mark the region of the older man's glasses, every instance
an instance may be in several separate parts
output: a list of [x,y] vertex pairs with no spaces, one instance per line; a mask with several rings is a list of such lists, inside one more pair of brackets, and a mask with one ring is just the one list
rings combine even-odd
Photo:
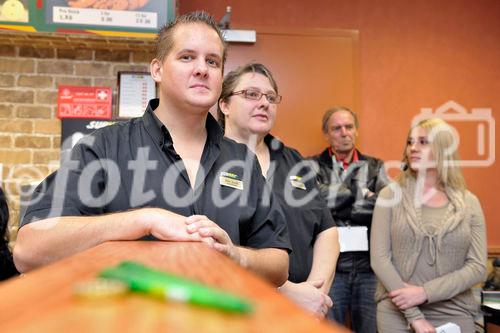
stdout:
[[251,100],[259,100],[264,96],[265,96],[268,102],[272,104],[278,104],[282,101],[282,96],[274,93],[263,93],[257,90],[253,90],[247,89],[245,90],[237,91],[230,94],[230,96],[235,95],[243,95],[244,98]]

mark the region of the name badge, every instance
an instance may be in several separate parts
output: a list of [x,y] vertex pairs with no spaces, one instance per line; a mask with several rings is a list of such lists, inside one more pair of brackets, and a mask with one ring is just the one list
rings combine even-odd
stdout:
[[449,322],[445,324],[438,327],[436,327],[436,332],[439,333],[461,333],[461,331],[460,326],[454,323]]
[[306,186],[305,185],[302,181],[302,177],[298,176],[290,176],[290,182],[292,186],[299,189],[306,190]]
[[337,227],[338,233],[339,234],[340,252],[369,251],[368,240],[368,228],[365,226],[354,226],[352,227]]
[[220,185],[229,187],[234,188],[239,190],[243,190],[243,182],[237,178],[239,176],[233,173],[225,172],[221,172],[219,177]]

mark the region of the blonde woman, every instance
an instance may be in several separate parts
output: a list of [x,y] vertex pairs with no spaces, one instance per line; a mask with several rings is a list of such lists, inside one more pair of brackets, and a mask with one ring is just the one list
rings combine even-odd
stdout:
[[487,254],[484,218],[478,198],[467,189],[458,163],[459,159],[452,129],[444,120],[434,118],[421,121],[409,131],[403,161],[404,169],[397,182],[388,186],[380,193],[374,212],[371,239],[371,265],[379,280],[376,296],[377,306],[377,325],[380,333],[409,332],[411,328],[416,332],[436,332],[435,327],[451,322],[457,324],[464,333],[474,332],[473,317],[477,309],[471,287],[485,279]]

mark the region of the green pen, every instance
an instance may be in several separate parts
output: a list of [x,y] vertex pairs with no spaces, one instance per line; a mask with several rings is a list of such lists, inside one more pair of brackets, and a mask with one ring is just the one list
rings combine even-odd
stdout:
[[253,311],[252,305],[240,297],[207,286],[191,280],[164,272],[152,269],[136,262],[126,261],[115,267],[103,270],[98,276],[105,278],[120,280],[129,286],[130,290],[143,293],[157,297],[200,305],[238,313],[248,313]]

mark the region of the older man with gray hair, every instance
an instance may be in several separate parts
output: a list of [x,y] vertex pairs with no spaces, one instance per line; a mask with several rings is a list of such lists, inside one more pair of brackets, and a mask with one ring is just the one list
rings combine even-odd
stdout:
[[322,128],[324,136],[329,145],[322,153],[313,158],[318,163],[320,188],[322,193],[328,202],[328,206],[338,227],[341,251],[337,264],[335,279],[329,294],[335,304],[328,314],[328,318],[346,325],[346,315],[349,310],[351,321],[351,326],[355,332],[361,332],[365,333],[376,332],[376,307],[374,296],[376,285],[376,278],[370,266],[369,243],[368,245],[373,209],[378,193],[388,182],[384,171],[383,162],[379,159],[365,155],[355,148],[359,125],[357,115],[349,109],[344,107],[336,107],[326,111],[323,117]]

